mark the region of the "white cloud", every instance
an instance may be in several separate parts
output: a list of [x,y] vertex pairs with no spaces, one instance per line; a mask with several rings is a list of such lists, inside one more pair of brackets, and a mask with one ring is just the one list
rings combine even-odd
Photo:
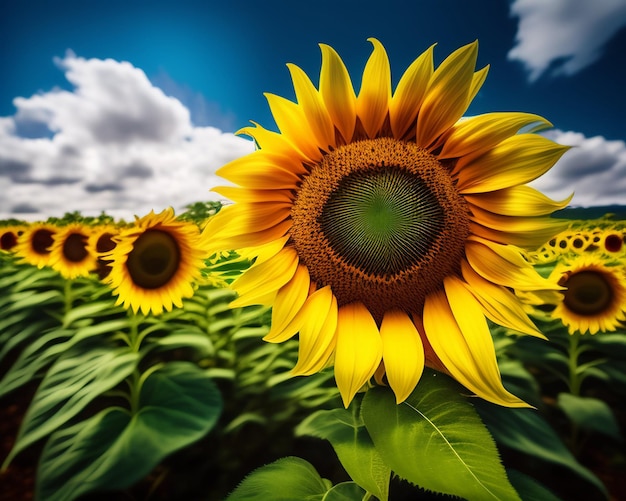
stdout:
[[596,61],[600,57],[604,46],[620,28],[626,25],[626,2],[622,0],[515,0],[511,5],[511,15],[520,19],[516,38],[516,46],[511,49],[508,54],[509,59],[521,61],[529,73],[529,80],[533,81],[549,70],[555,75],[571,75]]
[[608,140],[601,136],[587,138],[583,134],[575,132],[565,132],[558,130],[550,130],[542,134],[558,143],[573,146],[561,158],[549,172],[530,184],[555,199],[560,200],[564,199],[574,192],[574,197],[570,203],[575,206],[597,206],[615,204],[626,205],[626,142],[619,140]]
[[15,97],[16,115],[0,118],[0,181],[11,183],[0,199],[0,218],[23,217],[23,212],[36,211],[35,217],[61,216],[68,211],[80,210],[84,215],[97,215],[102,211],[127,219],[172,206],[179,212],[186,204],[218,197],[208,191],[222,181],[214,174],[216,169],[227,162],[253,150],[252,142],[215,128],[193,126],[189,111],[179,100],[165,95],[162,90],[152,85],[142,70],[126,62],[80,58],[69,52],[65,58],[55,61],[75,89],[69,91],[56,89],[26,98]]

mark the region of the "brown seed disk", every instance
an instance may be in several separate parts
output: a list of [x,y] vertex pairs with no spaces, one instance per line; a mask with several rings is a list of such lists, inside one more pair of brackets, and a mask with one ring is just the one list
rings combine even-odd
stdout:
[[[469,229],[469,212],[466,202],[457,191],[448,169],[432,155],[415,144],[388,138],[376,138],[350,143],[327,154],[304,178],[291,211],[293,225],[291,231],[292,242],[312,278],[319,286],[330,285],[340,306],[356,301],[363,302],[379,323],[386,311],[396,308],[421,315],[426,295],[441,288],[444,277],[458,273]],[[346,207],[354,196],[355,204],[364,202],[359,197],[358,185],[378,182],[381,175],[388,181],[389,196],[396,200],[409,200],[400,209],[403,215],[414,213],[415,217],[408,227],[404,226],[393,245],[405,246],[381,257],[374,252],[379,241],[372,243],[369,232],[350,231],[345,234],[360,241],[356,245],[333,229],[333,219],[339,226],[348,224],[337,209],[337,199]],[[385,264],[385,258],[394,261]]]

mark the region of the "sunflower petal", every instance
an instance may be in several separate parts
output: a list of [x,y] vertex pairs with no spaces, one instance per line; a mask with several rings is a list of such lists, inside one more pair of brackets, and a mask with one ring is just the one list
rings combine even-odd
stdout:
[[380,130],[388,113],[391,96],[391,75],[389,61],[385,50],[381,43],[375,38],[367,39],[373,44],[374,49],[366,64],[363,74],[362,82],[356,104],[357,114],[368,136],[373,139]]
[[490,192],[472,195],[465,195],[465,200],[474,205],[492,213],[509,216],[528,216],[533,217],[547,215],[557,210],[565,208],[571,200],[574,194],[564,200],[559,202],[551,199],[537,190],[529,186],[521,185]]
[[213,238],[221,238],[227,236],[238,234],[244,234],[261,231],[275,226],[282,222],[290,216],[291,203],[266,202],[266,203],[236,204],[225,207],[215,216],[209,222],[206,228],[210,230]]
[[478,43],[474,42],[458,49],[445,59],[433,74],[418,116],[416,136],[417,144],[425,148],[429,146],[443,133],[459,120],[469,105],[469,96],[477,57]]
[[238,293],[239,297],[230,303],[230,307],[236,307],[253,304],[255,300],[271,293],[275,293],[283,286],[293,278],[298,264],[298,256],[296,251],[291,247],[286,247],[273,257],[262,263],[254,266],[247,270],[231,284],[232,289]]
[[510,393],[503,387],[497,362],[492,338],[485,319],[479,305],[473,297],[455,277],[447,277],[444,281],[445,292],[439,291],[428,296],[424,306],[424,328],[428,339],[435,352],[453,377],[467,388],[485,400],[508,407],[527,407],[528,405]]
[[466,261],[461,261],[461,267],[462,275],[467,284],[467,288],[481,305],[484,313],[489,319],[498,324],[518,332],[545,339],[544,334],[538,330],[526,313],[520,302],[512,292],[481,277]]
[[413,322],[406,313],[399,311],[391,311],[385,313],[380,330],[380,335],[383,345],[383,359],[388,381],[396,396],[396,402],[400,403],[408,397],[418,383],[424,368],[424,349],[420,335]]
[[225,211],[225,207],[218,214],[211,218],[208,224],[203,230],[201,244],[207,251],[208,255],[225,250],[234,250],[263,245],[279,239],[283,238],[292,226],[292,221],[289,219],[281,222],[272,227],[255,232],[243,233],[238,233],[235,231],[225,234],[223,233],[216,237],[212,234],[213,228],[220,228],[220,225],[229,224],[226,213],[223,217],[217,218]]
[[325,365],[336,344],[337,319],[338,315],[336,299],[332,293],[329,285],[314,292],[310,297],[301,313],[307,317],[299,332],[299,349],[298,362],[291,372],[295,375],[310,375],[320,371]]
[[410,65],[402,76],[397,86],[390,103],[389,108],[390,124],[394,138],[402,138],[407,131],[413,126],[427,89],[429,82],[434,70],[433,65],[433,53],[435,45],[433,44]]
[[[534,123],[550,126],[551,124],[539,115],[519,112],[494,112],[466,118],[457,122],[451,129],[441,151],[437,158],[459,158],[484,153],[500,143],[505,139],[514,135],[522,128]],[[453,174],[467,161],[463,160],[458,168],[453,169]]]
[[274,155],[265,154],[259,150],[258,151],[227,163],[216,171],[217,174],[237,185],[252,189],[295,189],[300,180],[299,175],[306,171],[303,167],[297,170],[293,170],[291,166],[281,165],[281,157]]
[[493,191],[527,183],[539,177],[549,170],[569,147],[558,144],[544,137],[534,134],[517,134],[506,139],[489,151],[465,164],[463,158],[459,159],[456,168],[458,179],[458,190],[462,195]]
[[324,44],[320,44],[322,55],[319,90],[332,120],[347,144],[352,138],[356,123],[356,95],[348,72],[343,62],[333,48]]
[[467,260],[471,267],[483,278],[498,285],[524,290],[555,290],[554,284],[540,276],[528,262],[524,260],[518,248],[513,246],[496,244],[487,241],[467,240],[465,248]]
[[215,192],[234,202],[242,203],[263,202],[272,202],[293,203],[293,195],[289,190],[283,189],[250,189],[233,186],[219,186],[211,189]]
[[306,114],[301,106],[289,100],[277,95],[269,93],[265,93],[272,115],[282,135],[304,155],[309,159],[315,162],[320,160],[322,155],[320,151],[314,135],[308,123]]
[[246,135],[253,138],[258,148],[256,151],[269,152],[299,161],[307,159],[287,138],[279,133],[266,129],[256,122],[251,121],[254,127],[245,127],[237,131],[235,135]]
[[477,71],[473,74],[472,81],[468,97],[468,103],[471,103],[477,94],[484,83],[488,74],[490,66],[488,65]]
[[337,343],[335,353],[335,378],[345,407],[347,408],[357,392],[372,376],[378,367],[382,358],[382,341],[376,324],[368,309],[361,303],[353,303],[340,307],[338,312],[337,335]]
[[308,297],[310,285],[310,277],[307,268],[303,265],[299,265],[292,279],[279,290],[272,308],[272,318],[270,331],[263,339],[268,342],[278,343],[283,342],[292,337],[300,328],[300,322],[294,322],[297,316]]

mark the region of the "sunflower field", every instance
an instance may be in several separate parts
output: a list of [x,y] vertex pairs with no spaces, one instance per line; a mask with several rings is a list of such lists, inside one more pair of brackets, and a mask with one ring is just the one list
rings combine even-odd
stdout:
[[38,222],[0,221],[0,499],[50,501],[94,500],[357,501],[435,500],[439,499],[551,501],[626,499],[626,222],[610,214],[595,219],[567,219],[570,198],[556,202],[527,184],[548,171],[568,149],[537,133],[552,125],[541,116],[513,111],[463,116],[487,76],[488,67],[476,70],[477,42],[461,47],[434,68],[432,46],[414,60],[392,91],[389,62],[383,44],[371,38],[373,49],[364,69],[358,96],[343,61],[331,47],[321,44],[322,64],[317,88],[299,67],[289,64],[297,103],[271,94],[266,96],[280,133],[255,124],[239,131],[253,138],[258,149],[217,170],[232,185],[212,188],[230,202],[197,202],[178,215],[170,208],[125,221],[72,213]]

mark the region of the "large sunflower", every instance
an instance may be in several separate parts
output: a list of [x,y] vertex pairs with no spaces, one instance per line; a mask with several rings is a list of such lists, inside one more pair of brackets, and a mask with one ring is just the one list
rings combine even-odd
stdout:
[[53,243],[50,247],[50,266],[66,278],[71,279],[81,276],[87,276],[96,269],[96,255],[89,251],[88,242],[90,234],[90,227],[81,223],[72,223],[60,228],[54,236]]
[[624,325],[620,322],[626,321],[626,276],[622,262],[609,260],[598,254],[593,255],[583,255],[557,264],[551,274],[549,279],[565,288],[561,300],[553,304],[555,308],[549,314],[551,318],[558,319],[567,327],[571,335],[577,332],[595,334],[599,332],[613,331]]
[[121,230],[119,234],[112,239],[118,242],[109,255],[101,256],[108,261],[111,268],[109,275],[105,279],[118,297],[116,304],[123,304],[125,308],[131,307],[135,313],[140,310],[145,314],[151,311],[155,314],[161,314],[164,308],[169,311],[175,306],[182,307],[182,298],[193,296],[194,291],[192,283],[200,276],[205,251],[199,246],[200,234],[199,228],[193,223],[176,220],[173,209],[169,208],[158,214],[152,212],[145,216],[136,220],[134,226]]
[[50,264],[51,248],[54,240],[54,236],[58,230],[57,226],[53,224],[39,222],[30,224],[18,238],[17,244],[14,248],[16,254],[22,258],[21,261],[41,268]]
[[235,201],[210,220],[202,235],[213,249],[245,249],[257,257],[254,265],[232,284],[239,295],[236,305],[259,303],[272,305],[272,327],[265,340],[279,343],[299,332],[299,358],[294,374],[312,374],[332,363],[345,406],[374,374],[384,371],[399,403],[415,388],[425,364],[446,372],[482,398],[507,406],[527,405],[503,388],[486,317],[520,332],[541,336],[509,289],[539,290],[550,286],[522,256],[520,246],[538,247],[563,227],[546,216],[568,202],[554,202],[525,184],[547,171],[567,148],[531,132],[517,133],[523,128],[550,126],[541,116],[521,113],[492,113],[460,120],[486,77],[487,67],[475,72],[478,43],[461,47],[433,69],[433,46],[411,63],[392,93],[389,61],[381,42],[371,38],[374,49],[365,67],[359,94],[355,94],[347,69],[333,48],[321,44],[322,62],[318,89],[300,68],[289,63],[297,103],[272,94],[266,95],[280,134],[255,124],[239,131],[254,138],[259,149],[222,167],[218,173],[238,186],[216,188],[217,192]]

